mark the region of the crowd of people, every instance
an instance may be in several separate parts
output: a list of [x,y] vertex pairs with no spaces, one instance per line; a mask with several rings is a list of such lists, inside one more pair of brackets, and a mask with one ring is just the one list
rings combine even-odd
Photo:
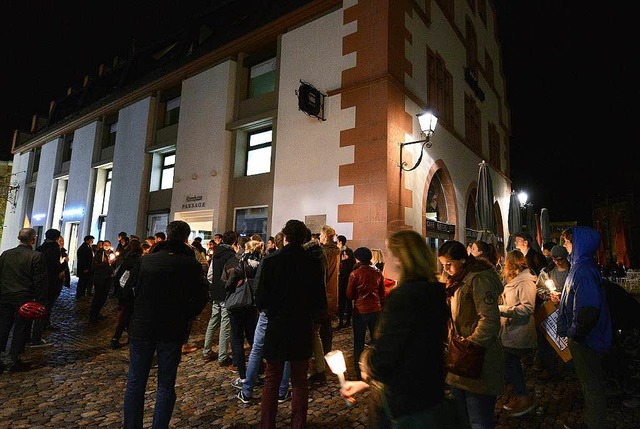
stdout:
[[[210,305],[210,318],[205,332],[201,358],[232,370],[229,381],[241,403],[253,402],[255,388],[262,384],[260,428],[275,428],[279,402],[291,401],[291,427],[305,428],[310,387],[327,383],[325,355],[332,350],[334,329],[353,329],[352,366],[339,394],[353,403],[362,391],[369,390],[370,426],[377,428],[494,428],[496,400],[501,394],[509,398],[502,407],[514,418],[529,414],[537,404],[526,385],[523,365],[531,362],[542,380],[559,377],[561,368],[574,370],[583,388],[586,427],[603,428],[606,405],[604,357],[611,351],[615,339],[607,294],[594,257],[601,238],[593,228],[574,226],[562,232],[562,244],[545,243],[539,252],[527,232],[514,234],[515,248],[501,255],[491,243],[447,240],[434,252],[419,233],[409,230],[396,231],[387,238],[386,251],[366,247],[350,248],[346,237],[327,224],[314,234],[302,221],[292,219],[266,243],[261,235],[242,236],[231,230],[211,237],[205,249],[199,236],[189,242],[191,227],[184,221],[172,221],[165,231],[143,239],[120,232],[115,250],[109,241],[86,236],[77,251],[77,300],[92,298],[87,321],[93,326],[105,319],[101,312],[110,295],[118,300],[119,318],[109,345],[113,350],[123,346],[122,337],[126,331],[130,357],[124,404],[124,428],[142,428],[145,394],[151,367],[158,369],[153,428],[168,428],[176,399],[175,384],[181,356],[199,349],[189,343],[193,319]],[[0,254],[0,349],[4,353],[11,331],[14,335],[5,361],[0,361],[0,372],[24,370],[20,357],[26,346],[47,347],[43,333],[52,329],[51,314],[63,287],[70,287],[69,259],[59,230],[49,229],[42,244],[34,249],[37,238],[33,229],[24,227],[18,235],[19,245]],[[447,339],[456,334],[484,350],[479,376],[465,376],[447,369]],[[572,359],[568,365],[561,361],[535,322],[534,313],[548,301],[559,308],[557,334],[567,339]],[[43,303],[48,316],[31,322],[16,316],[22,304],[33,301]],[[241,306],[230,306],[230,299],[241,287],[250,291],[250,299]],[[387,278],[384,255],[396,278]]]

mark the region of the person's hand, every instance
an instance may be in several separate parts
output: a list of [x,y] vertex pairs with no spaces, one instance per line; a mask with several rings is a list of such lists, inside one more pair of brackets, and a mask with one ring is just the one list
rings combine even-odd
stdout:
[[550,292],[550,297],[551,301],[555,303],[559,303],[560,301],[561,293],[557,292]]
[[356,394],[369,388],[369,386],[366,382],[362,381],[345,381],[343,385],[340,390],[341,397],[346,398],[350,403],[354,403],[357,401],[352,397]]

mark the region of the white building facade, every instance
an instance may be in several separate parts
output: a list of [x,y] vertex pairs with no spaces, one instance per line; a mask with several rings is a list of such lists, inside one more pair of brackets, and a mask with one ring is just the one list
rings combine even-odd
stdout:
[[[15,246],[19,228],[33,226],[41,238],[49,227],[63,232],[71,257],[86,234],[115,241],[120,230],[143,237],[164,229],[169,221],[179,218],[190,223],[194,236],[208,237],[231,228],[243,234],[275,235],[289,218],[304,220],[313,232],[326,223],[348,238],[350,247],[384,248],[385,237],[398,228],[411,228],[421,233],[435,249],[446,238],[466,242],[476,235],[475,204],[479,163],[484,159],[489,164],[494,193],[495,234],[501,239],[508,236],[506,221],[511,183],[509,177],[509,115],[493,6],[487,1],[302,0],[278,18],[249,29],[233,40],[222,41],[206,51],[206,22],[201,22],[200,35],[174,64],[168,61],[127,87],[112,87],[88,107],[69,112],[63,109],[65,100],[53,104],[46,127],[35,120],[30,134],[14,136],[13,172],[20,188],[17,206],[7,209],[2,250]],[[438,125],[417,169],[402,173],[399,167],[400,143],[422,139],[416,115],[431,107],[438,116]],[[116,61],[111,68],[101,68],[96,77],[86,80],[77,93],[97,94],[100,82],[128,72]],[[318,90],[321,110],[305,114],[304,97],[298,97],[303,82]],[[411,165],[419,158],[420,144],[404,147],[403,159]],[[158,61],[176,45],[168,45],[147,54]]]

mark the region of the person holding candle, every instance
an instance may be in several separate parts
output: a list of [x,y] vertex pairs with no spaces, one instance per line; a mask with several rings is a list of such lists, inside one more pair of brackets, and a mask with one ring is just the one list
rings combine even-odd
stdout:
[[[541,270],[536,286],[537,288],[537,300],[543,304],[550,300],[555,303],[558,303],[571,266],[568,260],[568,253],[564,247],[556,244],[551,250],[550,254],[552,259],[552,263]],[[537,358],[532,368],[536,371],[540,371],[538,378],[545,380],[553,378],[555,371],[555,352],[544,336],[542,330],[537,330],[538,343],[537,354]]]
[[94,282],[94,294],[91,305],[89,316],[89,323],[94,325],[107,317],[102,315],[101,311],[107,299],[111,284],[111,280],[113,272],[113,265],[115,261],[115,256],[111,247],[111,241],[105,240],[101,248],[97,250],[93,260]]
[[374,399],[380,399],[379,409],[372,403],[373,409],[370,415],[369,427],[383,427],[390,423],[396,428],[423,427],[437,428],[458,427],[460,420],[453,402],[445,400],[445,386],[444,347],[447,336],[447,322],[449,317],[444,284],[438,282],[436,275],[436,261],[434,255],[421,235],[412,230],[402,230],[391,235],[387,241],[389,253],[387,264],[391,264],[400,275],[398,285],[389,295],[382,312],[381,320],[375,335],[375,343],[361,357],[360,362],[362,381],[345,381],[340,391],[342,397],[355,403],[354,394],[373,387]]
[[535,306],[536,286],[537,277],[529,267],[526,258],[520,250],[516,249],[507,253],[503,273],[505,285],[499,306],[501,327],[499,337],[503,348],[507,382],[513,387],[514,394],[503,408],[510,412],[511,416],[518,417],[529,413],[535,406],[535,400],[527,391],[523,368],[521,362],[523,357],[529,355],[537,347],[537,340],[535,323],[533,315]]

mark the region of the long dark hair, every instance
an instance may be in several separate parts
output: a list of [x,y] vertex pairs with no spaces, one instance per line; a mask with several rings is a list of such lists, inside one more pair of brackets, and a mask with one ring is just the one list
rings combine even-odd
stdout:
[[[351,248],[347,248],[343,250],[342,249],[340,256],[340,271],[345,270],[349,272],[351,272],[356,262],[356,259],[355,259],[353,250]],[[347,255],[347,259],[342,259],[343,255]]]

